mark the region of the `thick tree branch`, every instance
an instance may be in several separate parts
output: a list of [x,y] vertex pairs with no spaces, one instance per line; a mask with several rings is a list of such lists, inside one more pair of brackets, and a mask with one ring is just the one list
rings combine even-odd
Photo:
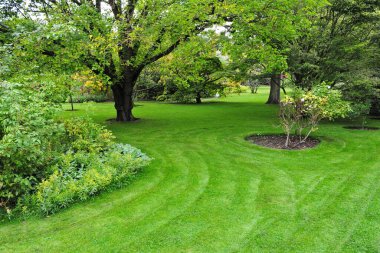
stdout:
[[135,8],[137,4],[138,0],[128,0],[128,5],[127,3],[125,15],[128,23],[129,22],[132,20],[134,14]]
[[108,3],[110,6],[114,15],[115,19],[116,19],[120,20],[121,8],[122,7],[118,5],[115,1],[116,0],[109,0]]
[[[193,18],[193,23],[197,24],[188,34],[174,42],[174,43],[165,50],[151,57],[149,57],[139,65],[138,69],[143,68],[147,65],[152,63],[169,54],[177,48],[182,42],[187,40],[192,36],[198,34],[202,32],[207,28],[217,23],[216,21],[213,21],[213,15],[215,15],[215,7],[213,4],[209,6],[211,9],[208,15],[209,15],[210,19],[208,20],[201,20],[197,17]],[[154,52],[155,50],[159,48],[159,46],[162,42],[162,38],[164,35],[166,31],[165,27],[163,27],[160,31],[158,37],[151,47],[148,51],[147,55]]]
[[225,76],[221,76],[210,80],[208,80],[204,83],[207,84],[213,83],[223,78]]
[[7,26],[1,23],[0,24],[0,32],[9,32],[10,30],[11,29]]
[[57,56],[55,55],[57,54],[53,51],[49,50],[43,50],[42,53],[42,55],[53,57]]
[[72,0],[73,3],[79,6],[81,6],[83,3],[80,1],[76,0]]
[[96,0],[95,5],[96,10],[100,13],[101,11],[101,0]]
[[164,26],[160,31],[155,42],[152,45],[147,51],[146,55],[149,56],[147,55],[151,55],[153,54],[155,50],[157,50],[162,41],[162,39],[166,31],[166,29]]
[[169,47],[165,50],[149,58],[143,62],[141,67],[145,67],[147,65],[152,63],[169,54],[177,48],[181,43],[181,42],[186,40],[191,36],[189,35],[184,36],[186,37],[181,38],[176,41]]

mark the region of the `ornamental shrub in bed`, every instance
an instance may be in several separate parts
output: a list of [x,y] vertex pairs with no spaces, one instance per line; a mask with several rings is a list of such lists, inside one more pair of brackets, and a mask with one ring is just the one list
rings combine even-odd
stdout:
[[107,150],[99,154],[81,151],[76,153],[72,152],[62,155],[60,162],[54,166],[53,173],[36,187],[36,191],[29,200],[29,205],[34,206],[45,214],[53,213],[62,208],[64,208],[75,202],[85,200],[112,186],[119,186],[126,182],[144,166],[147,165],[150,159],[138,149],[134,148],[127,144],[112,144]]
[[280,123],[286,135],[285,147],[290,147],[290,136],[293,131],[298,135],[299,142],[291,145],[296,146],[306,141],[310,134],[318,129],[319,122],[323,119],[332,120],[338,118],[344,118],[351,110],[349,103],[343,100],[340,91],[332,89],[324,83],[312,87],[314,88],[306,92],[296,88],[291,96],[287,96],[280,102]]
[[149,163],[149,158],[139,150],[126,144],[118,144],[113,141],[114,137],[111,132],[85,118],[62,120],[57,119],[58,106],[48,101],[42,92],[21,84],[0,83],[0,217],[10,217],[20,212],[50,214],[75,202],[87,199],[111,187],[123,185],[129,179],[140,169]]

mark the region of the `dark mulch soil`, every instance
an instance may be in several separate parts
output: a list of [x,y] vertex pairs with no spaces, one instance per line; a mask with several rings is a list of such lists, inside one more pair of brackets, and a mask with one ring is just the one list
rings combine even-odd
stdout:
[[316,147],[320,142],[320,141],[314,138],[309,138],[304,142],[298,145],[299,141],[299,137],[297,136],[291,136],[290,143],[289,147],[285,147],[286,137],[285,135],[254,135],[246,138],[246,141],[247,140],[255,144],[266,147],[276,149],[298,150],[306,149]]
[[369,127],[353,126],[345,126],[344,128],[352,130],[364,130],[368,131],[375,130],[379,130],[380,128],[376,127]]

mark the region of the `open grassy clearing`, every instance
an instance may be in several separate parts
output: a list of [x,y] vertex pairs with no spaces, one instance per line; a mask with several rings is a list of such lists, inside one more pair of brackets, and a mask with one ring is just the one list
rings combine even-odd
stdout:
[[[115,134],[120,142],[126,142],[140,148],[155,160],[133,183],[126,188],[102,195],[90,201],[78,204],[52,217],[0,225],[0,252],[376,252],[380,251],[380,160],[379,155],[380,132],[342,129],[345,123],[324,123],[316,134],[323,142],[315,149],[299,151],[273,150],[256,146],[244,140],[248,134],[282,132],[277,126],[277,107],[263,104],[268,95],[263,93],[258,95],[242,94],[199,105],[178,105],[149,102],[138,103],[134,113],[143,120],[131,124],[105,123],[115,113],[112,103],[97,104],[93,116],[96,121],[107,125]],[[76,106],[81,110],[74,112],[65,112],[66,116],[83,114],[83,106]],[[380,126],[380,121],[372,120],[370,126]]]

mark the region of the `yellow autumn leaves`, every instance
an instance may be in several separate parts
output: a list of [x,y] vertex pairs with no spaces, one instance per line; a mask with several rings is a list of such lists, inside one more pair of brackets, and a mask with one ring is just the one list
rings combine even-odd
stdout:
[[84,71],[78,72],[72,75],[72,79],[82,84],[83,85],[82,89],[91,93],[106,92],[107,88],[103,81],[96,75],[90,70],[86,70]]

